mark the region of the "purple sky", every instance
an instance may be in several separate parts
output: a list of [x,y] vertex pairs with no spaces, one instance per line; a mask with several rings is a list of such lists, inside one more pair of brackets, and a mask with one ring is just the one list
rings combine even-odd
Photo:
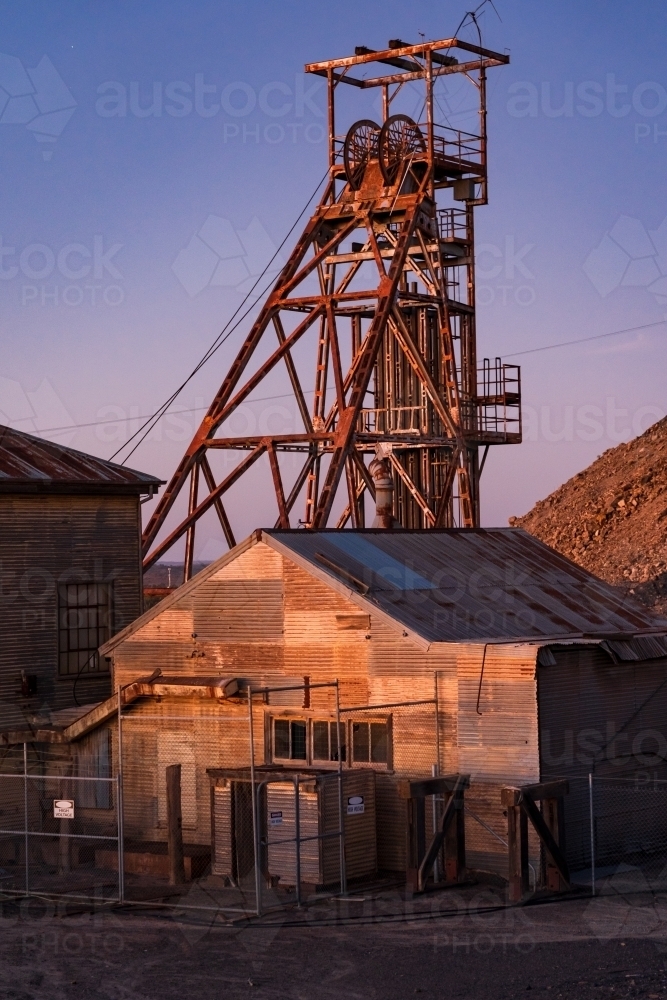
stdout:
[[[380,47],[390,38],[447,37],[470,4],[363,0],[355,3],[179,2],[146,0],[140,5],[57,2],[2,3],[3,39],[0,45],[1,309],[0,421],[40,433],[75,423],[79,428],[50,436],[107,458],[182,381],[241,302],[244,292],[288,230],[326,168],[323,88],[302,74],[304,62],[349,54],[358,44]],[[511,65],[490,72],[490,205],[477,212],[479,357],[501,355],[522,365],[525,444],[491,450],[482,480],[484,524],[505,524],[608,448],[636,434],[667,411],[664,380],[667,297],[667,131],[666,14],[660,2],[531,4],[500,0],[482,16],[485,45],[511,53]],[[240,328],[180,395],[173,414],[132,457],[128,464],[168,478],[195,428],[195,417],[217,388],[247,324]],[[258,479],[254,488],[231,498],[239,536],[276,518]],[[247,426],[296,426],[288,399],[260,399],[238,419]],[[199,532],[197,556],[209,559],[223,551],[216,531]],[[556,350],[535,348],[630,328],[633,332]],[[225,248],[213,263],[205,251],[205,234]],[[281,396],[286,386],[277,377],[262,396]],[[454,89],[445,98],[456,113],[458,96]]]

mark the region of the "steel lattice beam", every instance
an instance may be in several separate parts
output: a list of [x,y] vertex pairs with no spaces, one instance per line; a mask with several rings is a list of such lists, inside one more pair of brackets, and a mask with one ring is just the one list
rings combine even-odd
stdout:
[[[236,542],[223,497],[259,460],[266,465],[276,504],[276,526],[288,527],[300,496],[306,506],[300,523],[311,529],[328,525],[344,491],[345,504],[334,523],[364,526],[364,496],[375,494],[364,456],[380,445],[390,452],[396,491],[396,519],[406,527],[474,526],[479,523],[479,446],[521,440],[519,370],[485,362],[480,374],[476,354],[474,279],[474,206],[486,203],[486,70],[509,62],[508,57],[453,39],[412,45],[397,42],[382,53],[360,48],[354,57],[306,66],[306,71],[327,76],[329,117],[329,180],[324,193],[262,307],[146,527],[143,538],[144,566],[152,565],[177,541],[185,537],[185,577],[192,573],[197,521],[213,509],[229,546]],[[284,366],[303,429],[290,434],[232,435],[222,426],[280,364]],[[479,102],[479,135],[468,135],[440,125],[434,119],[434,90],[441,75],[459,72],[474,85]],[[343,82],[362,88],[381,87],[385,124],[357,123],[344,139],[335,130],[335,90]],[[391,103],[407,80],[424,84],[426,121],[418,123],[392,113]],[[295,479],[287,478],[279,457],[286,452],[303,452],[303,462]],[[231,472],[220,475],[212,456],[247,451]],[[173,525],[176,501],[188,483],[187,512]],[[356,80],[349,70],[372,63],[381,75]],[[314,369],[304,373],[304,345],[312,347]],[[256,364],[257,349],[269,336],[273,339],[264,360]]]

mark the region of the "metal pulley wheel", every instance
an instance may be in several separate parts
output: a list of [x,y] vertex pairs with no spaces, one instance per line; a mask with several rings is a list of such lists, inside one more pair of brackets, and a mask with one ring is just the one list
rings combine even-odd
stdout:
[[369,160],[378,158],[378,136],[380,132],[380,126],[372,120],[363,119],[354,123],[348,131],[344,142],[343,157],[345,172],[348,181],[352,190],[358,190],[361,184],[366,166]]
[[426,146],[423,134],[416,123],[406,115],[396,114],[387,119],[381,129],[378,142],[378,152],[381,171],[386,184],[393,184],[403,163],[414,155],[425,152]]

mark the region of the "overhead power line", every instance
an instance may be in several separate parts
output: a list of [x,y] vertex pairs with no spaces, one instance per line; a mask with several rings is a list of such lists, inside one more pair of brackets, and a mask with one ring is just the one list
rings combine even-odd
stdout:
[[320,187],[329,175],[328,169],[324,174],[280,244],[240,304],[190,374],[162,405],[145,422],[127,441],[110,456],[111,461],[134,440],[139,439],[120,464],[124,464],[144,441],[152,428],[191,380],[224,343],[252,310],[257,302],[268,290],[272,281],[258,294],[257,298],[239,318],[231,325],[234,319],[243,308],[265,275],[305,213]]
[[577,339],[565,342],[560,342],[513,353],[502,356],[506,358],[516,357],[583,343],[598,340],[631,332],[635,332],[666,324],[667,319],[661,320],[643,325]]

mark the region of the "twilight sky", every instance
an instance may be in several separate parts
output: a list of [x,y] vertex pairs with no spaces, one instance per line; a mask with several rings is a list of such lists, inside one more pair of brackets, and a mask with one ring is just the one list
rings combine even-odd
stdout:
[[[193,369],[293,223],[326,169],[324,86],[302,73],[304,62],[351,54],[358,43],[381,48],[389,38],[444,38],[453,33],[470,2],[350,0],[270,3],[265,0],[94,2],[89,0],[1,3],[3,34],[0,50],[0,325],[0,422],[48,435],[83,450],[108,458]],[[511,53],[511,65],[489,71],[490,205],[477,210],[479,357],[500,355],[522,365],[525,444],[492,449],[482,478],[483,524],[504,525],[612,445],[630,438],[667,412],[664,372],[667,359],[667,70],[667,12],[660,0],[531,3],[495,0],[501,21],[488,6],[481,21],[486,46]],[[168,415],[127,464],[168,478],[248,327],[250,316],[181,394]],[[272,397],[246,407],[235,429],[297,426],[287,399]],[[275,520],[273,506],[259,490],[233,496],[230,512],[240,518],[238,536]],[[207,530],[198,533],[198,558],[214,558],[223,548]],[[453,84],[442,103],[466,128],[465,109]],[[538,350],[548,345],[628,329],[632,331],[555,350]],[[374,109],[350,105],[348,124]],[[287,389],[277,378],[266,393],[280,397]]]

